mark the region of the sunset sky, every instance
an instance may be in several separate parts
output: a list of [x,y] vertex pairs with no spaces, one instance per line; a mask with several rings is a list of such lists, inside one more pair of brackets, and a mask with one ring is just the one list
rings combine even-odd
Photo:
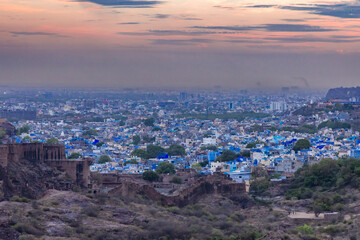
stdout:
[[12,86],[100,87],[109,88],[136,87],[149,87],[153,88],[174,87],[189,88],[193,87],[210,88],[217,85],[233,89],[258,88],[275,88],[283,86],[298,86],[302,88],[323,88],[360,85],[360,1],[266,0],[245,1],[239,0],[95,0],[90,1],[78,0],[69,1],[65,0],[0,0],[0,84]]

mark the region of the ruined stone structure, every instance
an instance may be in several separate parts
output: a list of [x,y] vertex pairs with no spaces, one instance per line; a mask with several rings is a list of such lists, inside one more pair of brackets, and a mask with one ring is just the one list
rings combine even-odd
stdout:
[[8,144],[0,145],[0,165],[5,169],[10,161],[15,162],[19,162],[19,160],[26,160],[30,162],[37,163],[44,163],[52,167],[56,167],[57,169],[65,172],[79,185],[84,186],[88,186],[90,182],[90,172],[89,167],[91,163],[91,159],[80,159],[72,160],[66,159],[65,150],[65,146],[56,144],[32,143],[24,143],[20,144]]
[[83,186],[89,186],[90,182],[90,167],[91,161],[88,159],[67,159],[63,160],[46,160],[45,163],[50,166],[52,167],[56,167],[57,169],[61,171],[65,171],[73,180],[75,180],[78,185]]
[[[183,189],[176,195],[171,196],[162,194],[158,191],[152,185],[148,184],[141,184],[133,181],[129,181],[125,180],[117,183],[117,187],[112,188],[109,192],[109,194],[118,194],[124,196],[130,196],[138,194],[147,196],[151,200],[160,202],[164,205],[171,206],[177,206],[182,207],[188,204],[193,204],[202,196],[208,194],[219,194],[229,196],[244,194],[246,191],[244,183],[238,183],[233,181],[224,175],[220,174],[218,175],[214,175],[202,176],[196,179],[194,183]],[[108,182],[107,186],[111,185]],[[112,184],[114,187],[115,183]]]
[[19,161],[20,159],[24,159],[33,162],[40,162],[42,163],[48,160],[66,159],[65,151],[65,147],[62,145],[51,144],[35,143],[23,143],[21,144],[6,144],[0,146],[0,166],[6,167],[9,161]]

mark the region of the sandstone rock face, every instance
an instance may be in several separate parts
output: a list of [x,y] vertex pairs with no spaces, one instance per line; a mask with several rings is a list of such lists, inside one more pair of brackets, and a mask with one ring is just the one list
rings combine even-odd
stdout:
[[109,194],[119,194],[122,196],[133,196],[137,194],[144,195],[150,199],[154,201],[160,201],[163,205],[172,206],[177,206],[182,207],[186,205],[195,203],[201,196],[208,194],[220,194],[230,196],[245,193],[245,184],[239,183],[234,182],[224,176],[218,175],[212,176],[204,176],[197,179],[195,183],[184,189],[180,191],[178,195],[174,196],[163,195],[157,191],[151,186],[147,184],[141,184],[133,182],[125,181],[120,183],[119,186],[109,191]]

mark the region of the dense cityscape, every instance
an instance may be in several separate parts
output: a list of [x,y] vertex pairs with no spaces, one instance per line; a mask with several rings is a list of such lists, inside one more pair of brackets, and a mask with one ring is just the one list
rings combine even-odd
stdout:
[[[141,174],[147,170],[155,170],[159,163],[163,161],[174,163],[177,168],[193,168],[204,174],[211,174],[219,167],[233,178],[249,180],[250,171],[244,170],[258,165],[284,175],[292,174],[306,162],[317,162],[323,158],[360,157],[358,128],[345,124],[358,117],[357,101],[341,104],[334,101],[328,101],[321,94],[307,96],[297,92],[285,92],[280,95],[252,95],[244,91],[240,94],[221,92],[186,93],[146,93],[129,91],[124,93],[96,94],[87,98],[75,98],[76,94],[68,93],[64,100],[65,93],[39,92],[37,97],[28,99],[25,97],[18,99],[10,97],[4,101],[2,111],[17,113],[34,111],[36,115],[26,117],[30,119],[16,122],[15,127],[19,129],[29,128],[13,139],[16,143],[27,142],[44,142],[55,141],[65,145],[67,156],[77,153],[84,157],[89,157],[95,160],[90,170],[102,173],[128,173]],[[294,145],[300,139],[309,139],[310,147],[295,150]],[[303,114],[298,110],[308,106],[315,106],[319,109],[313,114]],[[104,163],[99,163],[100,156],[108,156],[111,161]],[[228,158],[220,158],[223,152],[228,154]],[[348,109],[342,106],[351,106],[351,116]],[[128,95],[132,95],[133,100],[126,100]],[[339,124],[332,128],[330,123]]]

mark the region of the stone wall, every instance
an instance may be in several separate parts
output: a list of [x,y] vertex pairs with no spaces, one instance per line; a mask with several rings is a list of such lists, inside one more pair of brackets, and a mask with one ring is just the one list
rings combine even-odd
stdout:
[[87,159],[80,159],[72,160],[66,159],[65,149],[64,145],[55,144],[33,143],[23,143],[19,144],[12,144],[0,145],[0,166],[7,168],[9,162],[18,162],[21,160],[25,160],[34,163],[45,163],[62,171],[64,171],[79,185],[87,187],[90,183],[90,168],[91,160]]
[[146,184],[139,184],[133,181],[124,181],[119,184],[119,186],[109,191],[109,194],[118,194],[124,196],[133,196],[137,194],[144,195],[150,199],[154,201],[160,201],[163,205],[172,206],[177,206],[182,207],[189,204],[193,204],[202,196],[208,194],[220,194],[229,196],[246,193],[245,184],[241,183],[234,182],[224,176],[215,175],[213,176],[204,176],[198,179],[195,183],[188,187],[180,191],[178,195],[174,196],[170,196],[164,195],[155,190],[153,186]]
[[66,159],[65,150],[65,146],[61,145],[52,144],[36,143],[23,143],[19,144],[8,144],[0,146],[0,165],[6,168],[8,161],[13,161],[17,162],[21,159],[24,159],[33,162],[43,163],[46,160],[51,160]]
[[47,160],[53,160],[62,159],[66,159],[65,151],[65,147],[64,145],[52,144],[46,144],[43,146],[44,152],[44,159]]
[[46,160],[45,163],[50,166],[58,169],[58,170],[66,172],[68,176],[72,179],[76,181],[76,185],[77,184],[84,187],[88,187],[90,183],[90,168],[91,160],[86,158],[84,159],[76,159],[68,160],[70,159],[62,160]]

